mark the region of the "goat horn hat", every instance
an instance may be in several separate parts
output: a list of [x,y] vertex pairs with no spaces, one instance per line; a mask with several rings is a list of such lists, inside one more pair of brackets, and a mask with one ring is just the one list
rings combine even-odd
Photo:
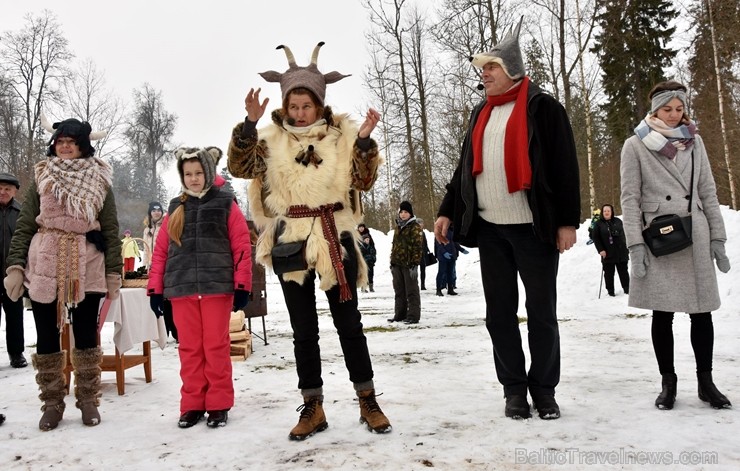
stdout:
[[324,104],[327,84],[331,84],[350,76],[334,71],[325,74],[319,71],[317,65],[317,61],[320,48],[326,43],[320,41],[315,47],[311,59],[311,63],[307,66],[298,66],[290,49],[284,45],[279,45],[276,49],[284,49],[288,61],[289,67],[285,72],[280,73],[273,70],[259,73],[268,82],[275,82],[280,83],[283,102],[293,89],[301,87],[309,90],[316,96],[322,107]]

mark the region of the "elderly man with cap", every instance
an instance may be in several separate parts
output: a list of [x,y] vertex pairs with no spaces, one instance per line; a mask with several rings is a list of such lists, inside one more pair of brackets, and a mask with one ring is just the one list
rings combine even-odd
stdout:
[[[16,193],[20,186],[19,180],[13,175],[9,173],[0,173],[0,245],[2,245],[2,257],[0,265],[4,274],[7,267],[6,260],[9,251],[11,239],[15,230],[17,218],[21,209],[21,205],[15,198]],[[27,362],[23,354],[24,348],[23,299],[12,301],[7,295],[4,285],[0,289],[0,305],[5,313],[6,325],[6,344],[12,368],[22,368],[27,366]]]
[[[554,397],[560,374],[560,351],[556,304],[557,275],[559,255],[574,245],[580,218],[579,171],[572,130],[564,108],[526,76],[519,43],[520,21],[518,26],[489,52],[477,54],[470,58],[473,65],[479,68],[487,98],[474,108],[458,165],[439,209],[435,227],[435,238],[443,243],[447,242],[447,229],[454,220],[453,239],[462,245],[479,248],[483,287],[486,300],[486,325],[492,340],[497,377],[503,388],[506,400],[505,415],[515,419],[531,418],[528,390],[540,419],[558,419],[561,411]],[[526,369],[517,314],[519,302],[518,277],[522,280],[526,295],[527,323],[531,366]]]

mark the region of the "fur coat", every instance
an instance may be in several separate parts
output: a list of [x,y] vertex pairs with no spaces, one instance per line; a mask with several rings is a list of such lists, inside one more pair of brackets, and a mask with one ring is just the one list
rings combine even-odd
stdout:
[[[334,116],[326,106],[324,116],[327,124],[314,126],[304,133],[292,133],[283,126],[283,115],[278,109],[272,113],[272,123],[252,135],[245,136],[242,131],[244,123],[240,122],[234,128],[228,151],[228,169],[235,177],[252,179],[248,191],[252,216],[260,232],[256,250],[256,259],[261,264],[271,268],[271,251],[277,237],[278,243],[307,240],[306,257],[309,269],[315,269],[320,277],[320,288],[326,291],[339,283],[330,258],[329,246],[323,234],[320,218],[291,218],[286,216],[291,205],[306,205],[311,208],[341,202],[344,208],[333,213],[337,231],[340,237],[347,231],[354,239],[358,263],[357,286],[367,286],[367,266],[358,248],[359,236],[356,228],[361,219],[360,191],[370,190],[376,178],[378,166],[382,163],[376,143],[368,138],[371,144],[367,151],[358,146],[358,126],[344,114]],[[295,158],[311,148],[321,162],[304,164]],[[308,271],[284,273],[284,280],[303,283]],[[281,221],[285,223],[282,233],[276,234]]]

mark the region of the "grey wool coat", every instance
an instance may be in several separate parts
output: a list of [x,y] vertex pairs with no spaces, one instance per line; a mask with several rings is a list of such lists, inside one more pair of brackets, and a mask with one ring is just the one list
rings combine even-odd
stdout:
[[703,142],[697,134],[692,148],[678,152],[675,161],[647,149],[637,135],[625,140],[621,156],[621,200],[624,226],[628,247],[644,243],[642,235],[643,217],[648,224],[655,217],[668,214],[688,215],[688,199],[691,176],[692,150],[694,157],[694,178],[692,208],[692,233],[693,245],[679,252],[656,258],[647,250],[648,267],[645,277],[637,278],[633,273],[630,281],[629,306],[645,309],[672,312],[696,313],[713,311],[721,306],[715,269],[710,250],[710,240],[726,241],[726,233],[710,165]]

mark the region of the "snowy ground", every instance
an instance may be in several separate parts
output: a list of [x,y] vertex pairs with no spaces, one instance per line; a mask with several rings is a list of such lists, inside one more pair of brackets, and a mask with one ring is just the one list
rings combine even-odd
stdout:
[[[422,323],[411,326],[390,324],[385,320],[392,315],[393,295],[387,263],[376,264],[375,293],[359,294],[374,367],[379,402],[395,427],[391,435],[370,434],[358,421],[359,413],[324,297],[320,296],[325,405],[329,428],[303,442],[290,442],[286,436],[297,420],[301,401],[296,385],[290,326],[276,277],[268,275],[269,312],[267,322],[269,346],[255,338],[255,353],[245,362],[233,364],[237,400],[226,428],[213,430],[202,424],[187,430],[177,428],[179,392],[178,360],[175,344],[153,352],[154,382],[146,384],[141,366],[126,371],[126,395],[117,396],[114,373],[103,372],[102,424],[91,428],[83,426],[72,398],[68,400],[65,418],[56,431],[42,432],[36,428],[40,414],[33,369],[10,369],[4,343],[0,340],[0,410],[8,419],[0,428],[0,468],[7,470],[255,469],[274,470],[331,469],[418,470],[432,468],[448,470],[539,469],[689,469],[727,470],[740,468],[740,448],[736,447],[740,426],[739,409],[715,411],[698,399],[687,315],[677,315],[675,323],[676,363],[679,391],[674,411],[658,411],[653,404],[661,383],[651,346],[649,312],[627,308],[627,298],[618,287],[616,298],[598,297],[601,266],[582,226],[577,246],[561,257],[558,300],[562,349],[562,377],[556,394],[562,410],[562,419],[513,421],[504,417],[502,390],[495,377],[490,341],[485,326],[477,249],[458,261],[458,297],[436,297],[433,290],[436,265],[427,271],[427,291],[422,292]],[[714,376],[718,387],[738,406],[740,402],[740,364],[737,360],[740,332],[738,312],[740,268],[740,214],[723,207],[729,236],[728,255],[735,265],[729,274],[718,274],[723,306],[715,315],[715,347]],[[31,312],[26,312],[26,358],[34,351],[35,333]],[[374,231],[379,260],[388,260],[390,237]],[[103,333],[104,349],[112,351],[112,326],[106,323]],[[521,326],[526,343],[526,326]]]

